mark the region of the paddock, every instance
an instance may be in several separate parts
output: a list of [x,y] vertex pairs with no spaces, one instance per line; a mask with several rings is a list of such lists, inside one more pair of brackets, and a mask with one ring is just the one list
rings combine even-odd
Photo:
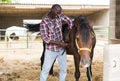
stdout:
[[[10,81],[8,80],[15,81],[39,81],[39,75],[41,70],[40,69],[40,57],[42,53],[43,48],[42,44],[42,40],[40,39],[37,40],[33,42],[35,43],[30,42],[28,43],[32,46],[28,48],[26,48],[26,44],[21,43],[23,44],[16,43],[18,44],[12,44],[11,48],[5,48],[0,50],[0,81]],[[95,48],[95,52],[94,54],[92,67],[93,73],[93,81],[102,81],[103,77],[103,46],[98,45],[97,44]],[[66,81],[74,81],[74,65],[73,56],[71,55],[67,55],[67,76]],[[58,76],[59,70],[57,61],[55,62],[54,73],[54,77],[50,76],[48,77],[48,81],[58,81]],[[79,80],[86,81],[87,81],[86,74],[86,69],[80,67],[82,72],[81,77],[83,77]],[[100,44],[102,42],[96,42]],[[18,42],[20,41],[16,41],[14,42]],[[107,42],[101,41],[105,43]],[[1,46],[3,47],[2,43]],[[0,42],[4,42],[2,41],[0,41]],[[18,46],[20,47],[17,47]]]
[[[42,51],[42,41],[39,41],[39,45],[37,41],[35,45],[29,48],[26,47],[30,45],[28,42],[28,44],[26,43],[23,45],[20,44],[16,41],[14,42],[19,44],[16,44],[17,45],[12,47],[8,49],[7,50],[4,44],[4,41],[0,41],[0,48],[3,48],[1,49],[0,50],[0,81],[39,81],[40,65],[40,61],[39,59],[41,55]],[[97,20],[97,25],[101,25],[99,24],[105,25],[110,26],[109,33],[109,44],[111,43],[115,44],[117,43],[119,44],[120,42],[119,37],[120,39],[119,28],[119,21],[120,23],[119,16],[120,16],[119,11],[120,7],[119,6],[119,0],[110,0],[110,10],[107,6],[107,9],[103,10],[102,10],[91,15],[90,16],[89,18],[94,18],[92,19]],[[43,8],[42,10],[38,9],[36,10],[40,13],[35,13],[34,12],[36,11],[31,11],[27,9],[26,10],[25,15],[27,14],[31,14],[33,15],[33,12],[35,15],[31,17],[31,15],[24,16],[22,9],[19,9],[19,11],[16,10],[18,9],[12,8],[10,8],[12,7],[4,9],[6,8],[1,9],[1,13],[0,17],[1,17],[0,21],[1,21],[0,27],[2,28],[9,27],[9,25],[13,24],[12,20],[13,21],[17,21],[15,23],[18,25],[23,25],[21,21],[25,18],[29,19],[33,19],[40,18],[35,14],[40,14],[41,13],[42,15],[45,14],[40,12],[43,11],[45,10]],[[103,48],[105,45],[106,41],[100,41],[102,40],[96,42],[99,44],[100,44],[95,47],[95,54],[93,58],[93,66],[92,64],[93,70],[93,81],[103,81],[103,65],[104,60],[103,59]],[[74,76],[73,74],[74,70],[73,57],[69,55],[67,55],[68,68],[67,79],[66,81],[74,81]],[[48,81],[57,81],[58,79],[58,72],[59,70],[57,62],[55,64],[55,68],[54,77],[50,76],[49,75]],[[87,81],[85,77],[86,77],[86,74],[84,69],[85,68],[79,67],[82,68],[83,74],[81,74],[82,80],[83,81]],[[65,14],[72,12],[72,15],[77,15],[77,11],[78,12],[81,12],[81,8],[80,11],[77,10],[75,14],[73,14],[73,10],[65,10],[64,9]],[[13,14],[14,13],[9,13],[8,15],[8,11],[10,9],[12,10],[17,11],[17,12]],[[105,75],[105,81],[109,79],[111,80],[111,77],[107,77]],[[104,68],[109,69],[108,65],[107,64]],[[39,46],[41,47],[33,48],[33,47],[35,46]],[[86,14],[90,11],[86,12],[82,11]],[[18,46],[20,45],[20,47],[16,48],[14,48]],[[45,9],[47,12],[48,10],[49,9]],[[101,34],[99,35],[102,37],[103,37]],[[82,9],[86,11],[88,10]],[[116,73],[114,76],[117,75]],[[10,3],[9,6],[11,6]],[[72,7],[71,5],[70,9]],[[26,12],[29,11],[30,11],[31,12]],[[111,58],[113,58],[112,55]],[[112,73],[111,73],[112,75],[114,74]],[[9,21],[11,22],[6,22]],[[112,72],[111,69],[110,71]],[[19,5],[18,3],[17,5]],[[7,10],[5,9],[9,9]],[[18,15],[18,11],[19,13]],[[1,40],[1,36],[0,38]],[[2,37],[2,34],[1,35]],[[116,59],[115,60],[116,62]]]
[[[18,40],[14,41],[11,43],[11,47],[7,48],[6,47],[5,41],[3,40],[0,41],[0,69],[1,69],[0,73],[0,77],[1,81],[5,81],[9,80],[16,81],[39,81],[40,69],[41,64],[40,59],[43,50],[42,41],[40,37],[39,36],[36,40],[32,41],[28,40],[25,36],[26,40]],[[103,79],[103,49],[104,45],[108,43],[108,33],[107,34],[103,33],[102,35],[100,30],[104,31],[106,30],[108,32],[108,27],[102,27],[98,29],[98,27],[94,27],[96,34],[97,39],[97,43],[95,47],[93,61],[92,67],[93,73],[93,81],[102,81]],[[71,55],[67,55],[67,64],[68,62],[67,68],[67,76],[66,81],[75,81],[74,78],[74,63],[73,56]],[[54,73],[54,77],[50,76],[48,77],[48,81],[58,81],[58,76],[59,70],[57,61],[55,62]],[[81,67],[80,68],[82,72],[81,77],[83,77],[79,80],[86,81],[87,81],[86,74],[86,69]],[[33,74],[34,72],[34,76]]]
[[[43,41],[39,40],[34,42],[30,41],[14,41],[11,46],[11,48],[6,48],[4,41],[0,41],[1,45],[0,43],[0,81],[39,81],[40,67],[40,57],[42,53],[43,48],[42,46],[42,42]],[[26,9],[24,14],[22,9],[17,10],[16,8],[10,8],[2,9],[3,12],[6,12],[0,16],[2,20],[0,20],[2,24],[0,26],[2,28],[10,27],[8,26],[12,24],[23,26],[23,19],[37,19],[42,17],[45,12],[43,12],[44,10],[48,11],[48,8],[42,9],[32,9],[30,10]],[[103,79],[103,48],[106,41],[100,41],[102,40],[96,42],[99,44],[100,44],[95,47],[95,52],[94,54],[92,68],[93,66],[93,81],[102,81]],[[93,18],[93,20],[97,20],[97,25],[105,25],[109,26],[108,21],[109,23],[109,16],[108,18],[109,11],[109,7],[105,5],[104,9],[100,9],[100,12],[98,8],[94,11],[93,9],[94,14],[90,11],[89,11],[90,13],[88,13],[87,9],[80,10],[81,11],[77,10],[75,11],[76,13],[74,14],[73,15],[73,10],[69,10],[69,9],[64,10],[65,14],[70,15],[68,16],[74,15],[76,16],[78,12],[78,14],[85,14],[86,16],[91,13],[92,13],[89,17],[88,15],[89,18]],[[67,55],[67,59],[68,67],[66,81],[74,81],[74,67],[73,56],[71,55]],[[48,81],[58,81],[58,76],[59,70],[57,61],[56,61],[54,69],[54,77],[50,76],[49,75]],[[83,77],[79,80],[83,81],[87,81],[85,68],[79,67],[82,68],[81,77]],[[6,13],[7,10],[5,9],[10,9],[18,12],[15,13],[10,13],[9,16]],[[10,21],[9,23],[7,22],[6,23],[3,21]],[[99,6],[98,7],[103,7],[103,5]],[[72,7],[74,6],[70,6],[70,8]],[[30,14],[26,16],[26,14]],[[93,6],[90,7],[94,8]],[[102,22],[106,21],[105,22],[105,23]],[[13,5],[8,5],[11,6]],[[38,12],[35,11],[37,10]],[[79,13],[80,12],[81,12],[83,13]],[[41,14],[42,16],[39,15]],[[17,5],[19,5],[18,3]],[[44,6],[43,4],[42,6]],[[49,6],[48,4],[47,6]],[[85,7],[87,8],[87,6]],[[94,6],[96,7],[98,6]],[[33,14],[34,12],[34,16]],[[32,14],[32,18],[31,16]],[[14,24],[13,22],[14,20]],[[2,33],[1,35],[3,35]],[[42,11],[42,14],[41,12]]]

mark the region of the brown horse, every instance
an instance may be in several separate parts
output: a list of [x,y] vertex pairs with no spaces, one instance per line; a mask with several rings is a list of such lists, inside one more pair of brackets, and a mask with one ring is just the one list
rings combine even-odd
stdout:
[[96,43],[96,39],[95,34],[92,28],[93,27],[90,27],[89,23],[87,18],[83,16],[79,16],[75,18],[73,24],[74,22],[74,25],[70,33],[69,38],[69,43],[67,49],[66,47],[67,53],[72,53],[74,56],[75,72],[75,77],[76,81],[79,81],[80,75],[80,70],[79,68],[81,63],[82,66],[87,68],[87,73],[88,81],[92,81],[92,72],[91,67],[92,61],[94,50],[95,45]]
[[93,30],[90,26],[88,21],[87,18],[84,17],[84,16],[80,16],[76,18],[75,17],[74,26],[70,34],[70,40],[71,48],[73,51],[74,56],[75,70],[75,75],[76,81],[78,81],[80,76],[80,72],[79,68],[80,64],[79,66],[80,63],[80,61],[82,66],[87,67],[87,73],[88,81],[92,81],[92,74],[91,67],[93,55],[94,49],[96,43],[96,39],[95,34]]

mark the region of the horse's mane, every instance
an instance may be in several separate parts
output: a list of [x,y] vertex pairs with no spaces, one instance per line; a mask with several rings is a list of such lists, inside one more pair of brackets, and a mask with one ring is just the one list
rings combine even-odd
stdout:
[[[82,38],[82,42],[85,44],[87,44],[89,40],[90,36],[90,32],[93,32],[94,33],[92,28],[89,26],[89,22],[87,18],[83,16],[79,16],[75,18],[73,22],[73,25],[72,30],[69,36],[70,37],[70,41],[69,41],[71,44],[73,48],[75,46],[75,42],[74,44],[76,37],[77,30],[79,32]],[[64,30],[65,32],[64,31],[64,35],[65,33],[69,33],[67,32],[66,31],[67,30]],[[65,29],[66,29],[67,24],[66,26],[65,24]],[[64,27],[62,28],[64,29]],[[66,36],[65,34],[64,36]]]
[[75,19],[75,24],[77,21],[79,25],[76,27],[79,27],[77,31],[79,32],[82,38],[82,42],[85,44],[87,44],[89,40],[90,36],[91,28],[89,25],[89,23],[87,19],[87,18],[84,17],[84,16],[80,16],[76,18]]

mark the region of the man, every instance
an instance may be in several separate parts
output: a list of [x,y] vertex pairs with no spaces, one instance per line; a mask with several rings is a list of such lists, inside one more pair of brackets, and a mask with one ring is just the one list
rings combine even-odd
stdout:
[[40,26],[40,31],[42,39],[45,44],[45,53],[44,62],[42,68],[42,70],[40,76],[40,81],[46,81],[47,78],[51,67],[52,67],[52,65],[55,59],[57,59],[58,62],[60,67],[59,81],[65,81],[66,75],[67,66],[66,61],[66,50],[64,53],[65,48],[67,45],[68,44],[63,41],[62,28],[62,21],[66,22],[66,24],[67,22],[69,27],[67,28],[71,29],[72,27],[72,20],[60,12],[62,12],[62,9],[60,5],[57,4],[53,5],[50,11],[46,17],[43,18],[45,19],[42,19]]

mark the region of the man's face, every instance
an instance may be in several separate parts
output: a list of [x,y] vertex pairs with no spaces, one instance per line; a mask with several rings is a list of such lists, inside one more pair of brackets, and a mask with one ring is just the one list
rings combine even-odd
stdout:
[[56,17],[60,15],[61,13],[61,11],[54,10],[53,13],[54,17]]

